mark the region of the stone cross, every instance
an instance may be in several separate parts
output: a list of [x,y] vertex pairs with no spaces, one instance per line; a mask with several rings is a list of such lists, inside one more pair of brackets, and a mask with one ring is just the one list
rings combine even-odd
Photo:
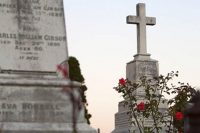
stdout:
[[147,54],[146,37],[146,25],[155,25],[156,23],[156,18],[152,17],[146,17],[145,5],[144,3],[140,3],[138,4],[137,5],[137,16],[127,16],[127,24],[137,24],[137,54],[141,55],[145,55]]

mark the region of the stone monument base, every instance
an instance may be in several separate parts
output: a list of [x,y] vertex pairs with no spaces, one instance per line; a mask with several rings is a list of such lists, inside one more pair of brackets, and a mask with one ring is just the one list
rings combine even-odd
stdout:
[[[158,77],[159,75],[159,70],[158,61],[156,60],[150,59],[146,60],[146,59],[139,60],[136,58],[132,61],[127,63],[126,70],[126,78],[130,80],[129,81],[135,82],[139,80],[142,76],[151,77],[149,78]],[[140,58],[142,58],[141,56]]]
[[[64,123],[60,124],[56,123],[3,123],[2,132],[3,133],[73,133],[72,124],[70,123]],[[78,123],[77,125],[78,133],[96,133],[96,131],[89,126],[88,125],[87,123]]]
[[[127,62],[126,71],[126,77],[129,81],[134,82],[135,82],[139,81],[141,77],[145,76],[148,78],[158,77],[159,73],[158,61],[150,58],[150,54],[146,54],[142,55],[143,54],[138,54],[134,56],[134,60],[128,63]],[[130,131],[135,131],[135,133],[139,133],[139,129],[134,125],[131,125],[131,122],[129,118],[129,115],[127,114],[129,111],[128,107],[125,107],[124,104],[125,101],[121,101],[118,105],[118,111],[115,115],[115,129],[111,132],[114,133],[130,133]],[[143,88],[139,88],[134,94],[137,99],[139,104],[142,100],[144,103],[145,99],[145,91]],[[160,103],[159,108],[160,110],[164,111],[167,109],[167,105],[166,103],[164,104]],[[149,127],[151,126],[153,122],[152,119],[147,120],[149,121],[145,121],[145,127]],[[164,131],[160,132],[163,133],[164,133]]]
[[[124,106],[125,101],[121,101],[120,103],[119,101],[118,107],[118,111],[115,115],[115,129],[110,133],[132,133],[134,130],[134,133],[140,133],[138,128],[134,125],[131,125],[130,117],[127,113],[129,112],[129,110],[127,106]],[[159,108],[160,111],[164,113],[167,109],[167,103],[160,103]],[[151,127],[151,126],[153,123],[153,119],[148,119],[150,120],[146,120],[144,126],[147,127]],[[163,125],[163,130],[159,132],[162,133],[166,133],[164,126]],[[139,100],[138,100],[140,104],[141,101]],[[145,100],[141,100],[143,101]]]
[[[6,75],[2,76],[3,74],[0,77],[0,127],[1,133],[73,133],[72,123],[72,103],[70,99],[69,95],[62,91],[63,89],[62,85],[66,87],[72,85],[71,81],[64,79],[60,79],[56,76],[42,77],[35,77],[32,75],[30,77],[23,75]],[[84,117],[84,112],[83,108],[77,116],[77,127],[78,133],[96,133],[96,130],[89,126],[86,121]]]

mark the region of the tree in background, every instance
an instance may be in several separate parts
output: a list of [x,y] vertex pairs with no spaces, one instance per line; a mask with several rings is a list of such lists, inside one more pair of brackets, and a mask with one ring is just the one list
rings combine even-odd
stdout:
[[[80,65],[78,61],[75,57],[69,57],[68,63],[69,65],[69,78],[73,81],[77,81],[83,83],[84,83],[84,79],[85,80],[82,74],[81,73]],[[80,91],[80,93],[84,107],[85,113],[85,117],[87,121],[88,124],[90,124],[90,119],[92,115],[90,114],[89,113],[87,107],[88,105],[86,97],[87,86],[86,85],[82,85],[84,86],[81,86]]]

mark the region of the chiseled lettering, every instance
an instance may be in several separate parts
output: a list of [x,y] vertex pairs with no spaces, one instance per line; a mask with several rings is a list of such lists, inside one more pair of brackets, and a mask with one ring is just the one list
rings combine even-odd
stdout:
[[45,5],[43,9],[46,11],[53,11],[54,8],[52,7],[50,7],[46,5],[46,7]]
[[11,111],[0,111],[0,115],[5,116],[13,115],[15,113]]
[[55,104],[51,104],[45,103],[47,104],[43,103],[45,104],[39,103],[23,103],[22,105],[22,109],[25,110],[60,110],[59,105]]
[[42,38],[42,35],[38,35],[28,34],[19,34],[19,38],[22,39],[35,40],[42,40],[43,36]]
[[23,0],[23,3],[27,3],[38,4],[40,3],[40,0]]
[[46,41],[66,41],[66,37],[64,36],[57,36],[45,35],[44,38]]
[[0,38],[5,38],[10,39],[8,38],[13,39],[17,39],[17,34],[7,33],[0,33]]
[[13,109],[11,110],[16,109],[17,109],[17,105],[12,103],[2,103],[1,105],[1,109]]
[[16,4],[12,4],[4,3],[0,3],[0,7],[3,8],[12,8],[10,9],[15,8],[16,8]]
[[27,55],[26,60],[38,60],[39,58],[40,57],[32,56],[28,56]]

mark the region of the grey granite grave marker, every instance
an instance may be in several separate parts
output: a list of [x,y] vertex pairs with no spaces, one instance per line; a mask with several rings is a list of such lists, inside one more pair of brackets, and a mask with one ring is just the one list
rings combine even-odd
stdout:
[[[63,87],[77,87],[81,85],[58,76],[56,70],[56,66],[60,64],[66,64],[68,58],[67,43],[63,4],[63,0],[0,0],[0,78],[0,131],[3,133],[72,133],[72,104],[70,101],[69,96],[62,92]],[[77,125],[78,133],[96,133],[96,131],[87,124],[85,119],[83,109],[78,117]]]
[[[127,23],[130,24],[137,24],[137,53],[134,57],[134,60],[127,63],[126,70],[126,78],[132,82],[139,81],[140,77],[145,76],[149,78],[156,77],[159,75],[158,65],[158,61],[154,60],[150,58],[150,54],[147,53],[146,38],[146,25],[155,25],[156,23],[156,18],[150,17],[146,17],[145,4],[141,3],[138,3],[136,9],[137,7],[137,16],[127,16]],[[136,132],[134,133],[139,133],[139,132],[138,128],[133,125],[130,124],[129,116],[127,114],[129,111],[127,107],[124,107],[124,101],[121,101],[118,105],[118,111],[115,115],[115,129],[111,132],[114,133],[130,133],[129,130],[134,131]],[[138,101],[140,101],[144,100],[145,92],[142,88],[139,88],[135,94],[137,98],[138,96]],[[153,121],[151,120],[145,120],[145,126],[147,127],[151,126]],[[164,109],[164,111],[167,107],[167,105],[165,104],[160,104],[160,109]]]

